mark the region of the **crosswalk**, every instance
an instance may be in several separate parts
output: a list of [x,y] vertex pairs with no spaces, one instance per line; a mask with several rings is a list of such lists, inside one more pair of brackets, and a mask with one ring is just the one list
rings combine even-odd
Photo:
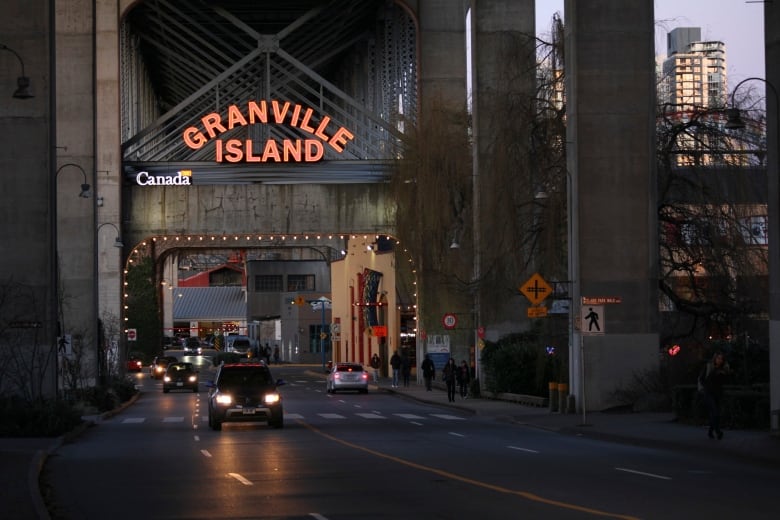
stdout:
[[[408,413],[395,413],[387,415],[376,412],[357,412],[351,414],[329,413],[317,413],[313,415],[322,419],[338,421],[354,418],[363,419],[368,421],[387,420],[398,418],[409,421],[423,421],[433,419],[437,419],[447,421],[462,421],[466,418],[448,414],[434,413],[425,415],[421,415]],[[191,419],[191,417],[177,416],[171,416],[158,419],[151,419],[144,417],[130,417],[118,418],[121,424],[142,424],[148,422],[158,421],[164,423],[182,423]],[[285,420],[307,420],[306,415],[295,413],[284,413]],[[207,422],[208,418],[206,414],[199,416],[201,422]]]

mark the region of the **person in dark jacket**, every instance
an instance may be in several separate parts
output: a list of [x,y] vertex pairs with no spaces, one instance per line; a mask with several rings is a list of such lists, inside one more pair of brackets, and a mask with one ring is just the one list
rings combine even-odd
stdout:
[[410,387],[411,363],[408,354],[404,352],[401,358],[401,373],[404,387]]
[[435,378],[435,367],[433,362],[428,354],[426,354],[421,366],[422,371],[426,389],[428,391],[432,391],[432,382]]
[[708,436],[719,440],[723,438],[723,433],[720,427],[720,411],[723,394],[723,387],[730,374],[730,368],[722,352],[716,352],[711,359],[705,366],[700,374],[698,383],[699,389],[703,394],[704,401],[708,411],[709,419],[709,425]]
[[467,363],[466,360],[462,360],[462,362],[458,369],[456,376],[459,389],[460,396],[464,399],[468,399],[468,390],[470,379],[470,368]]
[[401,358],[397,350],[396,350],[390,359],[390,363],[392,370],[392,387],[395,388],[399,387],[398,386],[401,366]]
[[455,396],[456,380],[458,368],[453,358],[450,358],[442,371],[442,376],[446,384],[449,403],[455,401]]

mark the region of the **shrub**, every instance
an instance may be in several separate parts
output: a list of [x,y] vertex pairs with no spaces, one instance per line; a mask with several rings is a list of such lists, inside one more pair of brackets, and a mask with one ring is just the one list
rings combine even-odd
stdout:
[[14,397],[0,398],[0,437],[55,437],[70,431],[83,422],[79,412],[66,401],[58,400],[41,400],[30,402]]

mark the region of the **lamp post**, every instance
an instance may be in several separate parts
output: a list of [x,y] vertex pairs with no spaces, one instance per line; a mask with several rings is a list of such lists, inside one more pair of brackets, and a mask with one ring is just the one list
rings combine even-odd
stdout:
[[[101,326],[100,310],[99,277],[98,250],[100,229],[106,226],[113,227],[117,234],[114,241],[113,246],[120,249],[124,248],[119,228],[114,224],[109,222],[105,222],[98,225],[95,230],[94,237],[93,267],[94,283],[94,317],[96,336],[97,370],[98,380],[101,385],[105,383],[105,376],[107,372],[107,367],[105,355],[106,348],[104,344],[103,328]],[[125,359],[120,356],[121,360]]]
[[321,297],[310,302],[313,310],[317,310],[318,306],[321,311],[321,323],[320,344],[322,359],[322,368],[324,372],[326,368],[325,353],[325,340],[327,336],[325,332],[326,319],[325,312],[326,308],[331,307],[331,300],[322,295]]
[[17,79],[17,87],[12,96],[17,99],[29,99],[35,96],[30,91],[30,79],[25,74],[24,67],[24,63],[20,55],[15,51],[4,44],[0,44],[0,50],[4,50],[14,54],[19,61],[21,68],[21,75]]
[[[741,111],[735,103],[735,95],[739,87],[747,81],[762,81],[774,98],[767,97],[767,112],[769,115],[770,104],[774,103],[774,122],[767,116],[767,157],[768,207],[769,281],[769,343],[770,365],[770,426],[773,431],[780,429],[780,412],[780,341],[780,184],[778,163],[780,150],[780,100],[777,90],[773,84],[765,79],[757,77],[750,77],[739,82],[731,92],[731,106],[727,111],[728,118],[725,128],[734,130],[744,128],[745,124],[741,117]],[[768,145],[773,134],[775,146]]]
[[[52,285],[54,328],[60,334],[64,335],[66,331],[60,330],[59,283],[60,285],[59,260],[59,249],[58,232],[57,211],[58,205],[56,200],[57,192],[57,180],[61,171],[68,167],[73,167],[78,169],[83,175],[83,181],[79,195],[79,198],[89,198],[90,185],[87,182],[87,177],[84,168],[75,163],[65,163],[57,168],[54,177],[54,192],[52,196],[51,209],[52,213],[51,217],[53,254],[54,255],[51,266],[52,271],[51,276]],[[55,395],[59,395],[59,375],[60,363],[58,350],[55,350],[56,353],[55,358],[57,362],[55,370]],[[97,328],[92,332],[97,345]],[[99,357],[96,349],[96,356]],[[96,284],[96,279],[92,281]],[[93,304],[93,312],[95,307]]]

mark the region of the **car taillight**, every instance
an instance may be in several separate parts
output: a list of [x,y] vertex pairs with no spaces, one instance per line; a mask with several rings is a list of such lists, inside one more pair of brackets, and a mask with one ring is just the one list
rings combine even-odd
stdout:
[[364,372],[361,376],[363,380],[364,379],[367,380],[368,378],[368,374]]
[[334,379],[340,379],[340,375],[339,373],[335,373],[334,375]]

